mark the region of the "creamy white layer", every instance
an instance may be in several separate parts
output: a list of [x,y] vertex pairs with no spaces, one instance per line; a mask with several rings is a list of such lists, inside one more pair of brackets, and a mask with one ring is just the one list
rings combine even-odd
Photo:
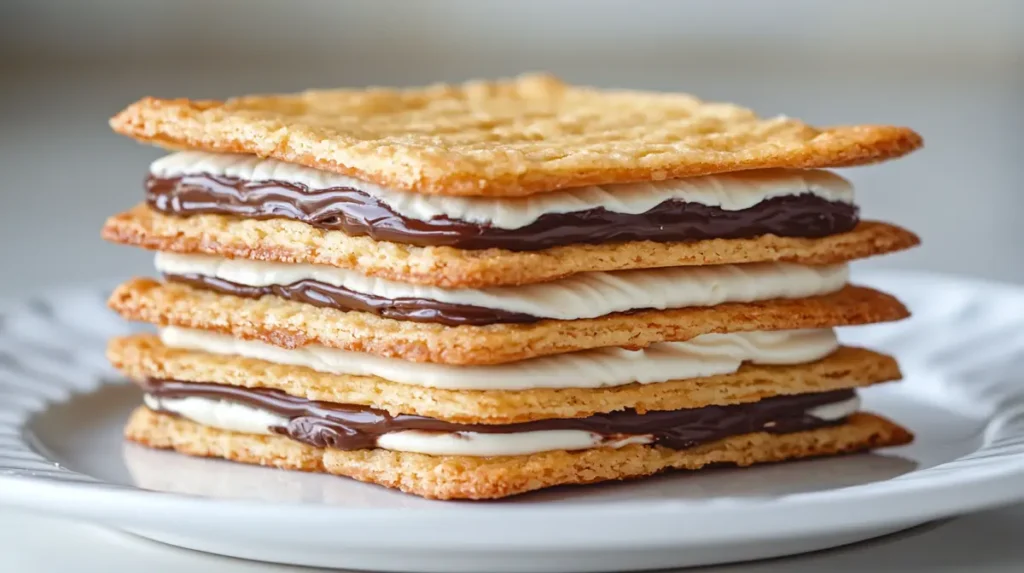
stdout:
[[150,173],[158,177],[171,177],[199,174],[233,177],[249,181],[280,181],[299,184],[313,190],[343,187],[359,190],[375,198],[405,217],[425,221],[439,216],[506,229],[515,229],[529,225],[545,214],[574,212],[598,208],[620,213],[637,214],[645,212],[665,201],[676,200],[733,210],[749,208],[769,198],[810,193],[831,201],[853,203],[853,189],[850,183],[836,174],[821,170],[753,170],[681,179],[575,188],[538,194],[522,198],[452,197],[414,193],[389,189],[339,174],[252,155],[221,154],[196,151],[183,151],[163,157],[151,164]]
[[165,346],[224,355],[236,355],[281,364],[307,367],[320,372],[343,375],[374,376],[399,383],[446,389],[485,390],[519,390],[535,388],[593,388],[624,385],[636,382],[645,384],[733,373],[745,362],[761,364],[801,364],[824,358],[839,347],[833,329],[746,332],[703,335],[684,342],[667,342],[654,344],[643,350],[629,350],[621,348],[603,348],[537,358],[506,364],[479,366],[461,366],[427,363],[418,363],[314,345],[290,349],[205,331],[168,327],[161,330],[160,336]]
[[[631,435],[611,440],[595,433],[578,430],[555,430],[497,434],[485,434],[473,432],[439,433],[410,430],[388,433],[378,438],[376,447],[387,450],[435,455],[489,456],[521,455],[558,450],[579,450],[600,447],[618,448],[630,444],[645,444],[654,441],[651,435]],[[287,426],[287,419],[271,412],[245,405],[206,398],[194,397],[169,399],[145,395],[145,404],[151,409],[171,412],[202,425],[229,431],[266,435],[273,434],[270,428]],[[832,421],[849,416],[859,409],[860,399],[855,397],[848,400],[811,409],[806,413],[823,420]]]
[[631,271],[582,273],[551,282],[510,287],[496,287],[481,289],[451,289],[402,283],[371,277],[349,270],[321,265],[272,263],[242,259],[226,259],[213,256],[157,253],[155,265],[158,272],[170,274],[196,274],[253,287],[290,284],[303,280],[312,280],[356,292],[386,299],[415,298],[527,314],[534,317],[567,320],[590,318],[636,309],[664,309],[715,305],[727,302],[750,302],[781,298],[800,298],[827,294],[840,290],[847,282],[849,274],[846,264],[813,267],[788,263],[762,263],[689,267],[678,267]]

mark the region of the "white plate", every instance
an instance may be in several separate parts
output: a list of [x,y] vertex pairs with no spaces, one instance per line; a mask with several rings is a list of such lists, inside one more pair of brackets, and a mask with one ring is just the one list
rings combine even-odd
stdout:
[[918,436],[914,445],[873,454],[760,467],[673,474],[638,482],[551,490],[499,502],[475,503],[433,502],[341,478],[267,469],[151,451],[122,443],[119,430],[129,410],[139,403],[139,393],[115,377],[103,359],[104,339],[128,328],[103,307],[105,289],[92,287],[53,293],[0,309],[0,503],[93,521],[170,544],[232,556],[293,564],[404,571],[620,571],[718,563],[777,556],[837,546],[904,529],[931,520],[1024,499],[1024,387],[1019,379],[1024,360],[1024,290],[1009,286],[929,275],[885,273],[857,277],[896,294],[910,305],[916,317],[901,323],[843,330],[844,340],[894,352],[902,361],[906,382],[864,391],[866,406],[908,425]]

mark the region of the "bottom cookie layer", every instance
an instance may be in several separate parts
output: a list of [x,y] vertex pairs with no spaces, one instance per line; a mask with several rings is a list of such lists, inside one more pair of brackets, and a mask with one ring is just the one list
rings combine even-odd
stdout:
[[218,430],[141,407],[132,414],[125,431],[128,439],[150,447],[175,450],[182,453],[287,469],[328,473],[399,489],[405,492],[435,499],[495,499],[559,485],[582,484],[642,477],[671,469],[695,470],[713,464],[748,465],[854,452],[909,443],[914,438],[907,430],[883,418],[871,414],[857,413],[842,425],[782,435],[763,433],[746,434],[683,450],[641,445],[630,445],[618,449],[600,448],[576,452],[558,451],[522,456],[492,457],[438,456],[373,449],[349,451],[316,448],[283,437],[246,434]]

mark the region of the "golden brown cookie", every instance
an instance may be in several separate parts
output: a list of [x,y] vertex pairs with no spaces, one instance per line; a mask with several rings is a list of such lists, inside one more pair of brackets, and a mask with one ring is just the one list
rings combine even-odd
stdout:
[[496,364],[592,348],[620,346],[643,347],[662,341],[681,341],[709,333],[816,328],[893,321],[910,315],[901,303],[889,295],[865,287],[849,286],[829,295],[799,299],[781,299],[748,303],[728,303],[715,306],[613,314],[598,318],[565,321],[547,320],[529,324],[499,324],[483,326],[451,326],[386,319],[369,313],[322,308],[271,296],[251,300],[194,288],[178,283],[163,283],[138,277],[118,287],[110,298],[109,305],[127,319],[228,334],[243,339],[258,340],[286,348],[296,348],[313,344],[420,362],[455,364]]
[[631,408],[643,412],[651,410],[671,410],[752,402],[775,395],[815,393],[863,386],[900,379],[900,372],[894,358],[861,348],[843,347],[824,359],[802,365],[743,365],[738,373],[649,384],[631,384],[617,387],[519,390],[449,390],[397,383],[377,377],[327,374],[304,367],[283,365],[247,358],[168,348],[153,334],[111,339],[107,354],[112,364],[130,378],[140,381],[150,379],[223,384],[252,388],[272,388],[310,400],[371,406],[395,414],[415,414],[456,423],[507,424],[550,418],[576,418]]
[[642,477],[672,469],[695,470],[713,464],[748,465],[848,453],[906,444],[914,438],[907,430],[881,417],[859,412],[842,425],[788,434],[755,433],[736,436],[684,450],[674,450],[656,446],[632,445],[618,449],[600,448],[576,452],[556,451],[523,456],[497,457],[436,456],[376,449],[348,451],[315,448],[285,437],[234,433],[204,426],[179,418],[153,412],[143,407],[134,411],[124,433],[128,439],[150,447],[175,450],[189,455],[219,458],[285,469],[329,473],[394,488],[423,497],[441,499],[495,499],[559,485],[582,484]]
[[447,195],[518,196],[574,186],[665,179],[757,168],[783,167],[800,168],[853,166],[901,156],[923,145],[921,137],[909,128],[872,125],[816,128],[789,117],[759,118],[752,110],[725,103],[702,102],[691,95],[573,87],[547,75],[530,75],[508,80],[432,86],[408,90],[382,89],[311,91],[287,95],[254,95],[225,101],[142,98],[110,120],[116,132],[165,147],[254,154],[341,173],[396,189]]
[[837,263],[911,248],[920,242],[913,233],[887,223],[861,222],[854,231],[820,238],[796,238],[768,235],[750,239],[717,239],[676,243],[636,242],[599,245],[572,245],[531,252],[515,252],[498,249],[463,250],[446,247],[418,247],[345,235],[339,231],[325,231],[299,222],[280,219],[256,220],[217,215],[203,215],[184,218],[161,214],[142,204],[107,220],[102,236],[109,241],[163,251],[204,254],[288,263],[306,263],[330,265],[396,281],[428,285],[475,288],[543,282],[585,271],[608,271],[645,268],[781,261],[816,265]]

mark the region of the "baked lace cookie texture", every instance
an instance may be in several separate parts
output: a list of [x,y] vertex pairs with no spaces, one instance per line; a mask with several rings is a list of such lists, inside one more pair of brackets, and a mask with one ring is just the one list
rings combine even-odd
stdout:
[[437,499],[490,499],[555,486],[637,478],[672,469],[693,470],[712,464],[746,465],[869,450],[908,443],[911,433],[887,419],[861,411],[856,389],[901,378],[897,363],[882,353],[838,344],[834,328],[903,319],[909,313],[893,296],[848,282],[848,262],[913,247],[918,237],[890,223],[861,220],[851,184],[827,168],[861,165],[903,156],[921,146],[921,137],[907,128],[869,125],[817,128],[789,118],[764,118],[735,105],[702,101],[688,95],[575,87],[541,74],[505,80],[409,89],[331,90],[215,101],[143,98],[110,120],[114,131],[170,150],[150,166],[144,202],[106,221],[104,238],[156,251],[158,279],[134,278],[114,291],[109,305],[128,319],[156,324],[159,333],[117,338],[108,345],[109,360],[146,392],[125,428],[127,439],[152,447],[286,469],[332,473]]

